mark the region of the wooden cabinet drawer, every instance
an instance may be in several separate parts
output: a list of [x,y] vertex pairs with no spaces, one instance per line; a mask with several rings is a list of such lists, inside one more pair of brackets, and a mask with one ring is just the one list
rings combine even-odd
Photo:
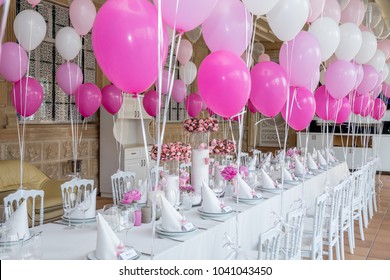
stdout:
[[144,157],[143,153],[144,154],[142,149],[140,148],[137,148],[133,149],[126,149],[125,152],[125,160],[131,159],[135,159]]

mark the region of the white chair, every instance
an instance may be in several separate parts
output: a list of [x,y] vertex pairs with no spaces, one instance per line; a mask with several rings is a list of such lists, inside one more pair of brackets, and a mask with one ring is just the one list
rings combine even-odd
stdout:
[[333,260],[333,247],[335,247],[336,253],[336,257],[339,261],[341,258],[340,251],[339,232],[340,210],[341,208],[342,194],[345,183],[345,180],[343,182],[333,187],[330,194],[330,204],[328,205],[327,214],[326,221],[325,219],[324,245],[328,246],[328,252],[324,251],[324,254],[327,254],[329,260]]
[[[352,210],[352,217],[353,221],[358,220],[359,222],[360,237],[363,242],[364,240],[363,217],[363,204],[364,184],[364,180],[365,174],[364,170],[361,169],[352,173],[352,176],[351,181],[353,190],[352,207],[351,212]],[[352,223],[352,231],[351,229],[352,235],[353,247],[355,247],[354,227],[354,223]]]
[[3,199],[4,205],[11,205],[14,209],[18,208],[22,201],[27,200],[28,203],[30,199],[31,201],[31,227],[35,226],[35,216],[36,206],[35,208],[37,196],[40,200],[39,219],[39,225],[43,225],[44,215],[44,191],[42,190],[24,190],[22,189],[10,194]]
[[306,208],[300,207],[296,209],[287,213],[287,218],[285,227],[285,233],[282,251],[283,259],[288,260],[301,260],[301,251],[303,234],[305,213],[306,213]]
[[352,212],[353,190],[354,192],[352,178],[346,179],[343,191],[341,206],[340,215],[339,227],[341,259],[345,259],[344,248],[344,232],[347,231],[348,233],[348,239],[350,254],[354,254],[353,228],[353,222],[354,224]]
[[240,165],[243,166],[247,166],[249,161],[249,154],[246,152],[241,152],[240,159]]
[[126,190],[128,190],[132,189],[136,187],[136,181],[135,176],[137,175],[133,172],[129,172],[119,171],[118,172],[112,175],[111,178],[112,187],[113,203],[114,205],[118,205],[120,201],[121,201]]
[[306,217],[305,222],[305,226],[304,228],[308,227],[308,231],[304,231],[303,239],[302,244],[302,255],[304,258],[308,258],[312,260],[323,260],[323,228],[325,219],[325,215],[327,196],[326,194],[322,194],[316,198],[315,203],[315,208],[314,217]]
[[[65,197],[65,192],[71,193],[75,193],[77,198],[77,193],[79,189],[83,189],[84,188],[90,190],[91,194],[93,192],[95,188],[94,184],[94,180],[84,179],[75,178],[71,180],[64,183],[60,186],[61,188],[62,200],[64,203]],[[93,207],[91,207],[92,211],[94,211]],[[95,202],[91,202],[93,206],[93,204]],[[74,218],[77,214],[73,216]]]
[[259,236],[258,249],[258,254],[257,259],[262,260],[277,260],[279,257],[279,252],[281,243],[282,235],[283,235],[282,228],[280,223],[279,223],[274,226],[265,232],[260,234]]
[[369,218],[372,219],[374,214],[374,210],[376,213],[377,209],[376,199],[375,184],[375,179],[377,163],[377,159],[375,159],[368,163],[368,170],[366,190],[366,196],[368,211]]
[[153,166],[150,170],[150,177],[151,189],[157,188],[156,183],[157,183],[156,180],[157,176],[159,178],[161,177],[160,174],[163,170],[163,166]]

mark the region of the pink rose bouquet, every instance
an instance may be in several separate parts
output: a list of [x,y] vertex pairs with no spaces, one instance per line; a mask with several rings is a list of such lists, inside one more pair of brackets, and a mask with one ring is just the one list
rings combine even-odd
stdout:
[[181,193],[193,193],[195,190],[193,186],[189,185],[183,185],[179,187]]
[[235,153],[236,149],[236,144],[234,141],[226,139],[224,140],[220,140],[212,139],[214,140],[210,141],[210,153],[220,155],[227,155]]
[[219,123],[217,119],[211,117],[204,119],[200,119],[194,118],[186,119],[183,123],[183,128],[187,131],[192,133],[201,132],[205,132],[203,133],[210,132],[217,132],[219,129]]
[[221,170],[221,174],[224,179],[228,181],[232,180],[237,174],[237,168],[233,166],[227,166]]
[[131,190],[129,191],[124,193],[124,195],[121,201],[122,204],[130,204],[135,203],[141,199],[141,193],[137,190]]
[[[163,144],[161,148],[161,156],[160,160],[163,162],[175,160],[181,162],[189,162],[191,157],[192,150],[190,145],[180,142],[174,142],[167,144]],[[151,157],[153,160],[157,160],[158,151],[158,147],[159,146],[155,145],[152,148],[151,153]]]

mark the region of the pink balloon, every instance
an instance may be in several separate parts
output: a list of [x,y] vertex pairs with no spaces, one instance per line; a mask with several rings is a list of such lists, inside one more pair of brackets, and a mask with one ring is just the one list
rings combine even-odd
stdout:
[[390,56],[390,39],[383,39],[385,40],[378,41],[377,48],[382,51],[385,55],[385,56],[387,60]]
[[[145,110],[150,116],[155,117],[159,112],[157,111],[159,100],[158,94],[156,91],[152,90],[153,91],[146,92],[144,95],[143,101],[143,105]],[[160,108],[161,110],[161,105],[163,104],[160,104]]]
[[362,81],[364,76],[364,72],[363,67],[362,65],[355,62],[352,62],[355,67],[355,69],[357,76],[356,82],[354,88],[355,90],[360,85]]
[[336,122],[337,124],[341,124],[347,121],[351,112],[351,105],[347,97],[345,97],[342,99],[342,104],[339,111],[337,115]]
[[330,95],[336,99],[340,99],[346,96],[354,87],[356,83],[357,77],[356,71],[354,65],[348,61],[342,60],[337,60],[331,64],[330,64],[325,74],[325,84],[328,91]]
[[33,8],[42,1],[40,0],[27,0],[27,2],[31,4]]
[[86,83],[81,85],[78,89],[75,94],[75,103],[78,110],[83,117],[89,117],[93,115],[99,108],[101,104],[102,98],[102,94],[99,88],[99,87],[92,83]]
[[185,39],[183,39],[180,44],[177,57],[178,59],[181,64],[185,64],[189,62],[192,56],[193,52],[193,47],[190,41]]
[[181,103],[184,99],[187,93],[187,91],[185,83],[181,80],[178,79],[174,81],[172,91],[172,97],[176,102]]
[[315,99],[312,94],[308,89],[301,87],[290,87],[287,116],[286,118],[286,113],[287,101],[281,112],[282,116],[287,122],[294,130],[299,131],[305,129],[309,125],[313,118],[316,110],[316,103]]
[[77,33],[81,36],[86,35],[91,29],[93,25],[96,14],[96,8],[91,0],[73,0],[70,6],[69,11],[70,19],[73,26]]
[[[161,87],[161,93],[164,95],[168,94],[169,90],[169,83],[172,77],[168,70],[164,69],[162,72]],[[159,88],[159,84],[157,80],[155,84],[157,90]]]
[[202,33],[206,44],[211,51],[223,50],[230,51],[240,56],[244,53],[249,43],[252,36],[252,20],[250,14],[246,9],[244,4],[238,0],[226,0],[222,1],[219,1],[214,10],[202,25]]
[[4,78],[6,80],[10,82],[15,82],[20,80],[27,72],[28,61],[28,57],[26,51],[21,47],[17,44],[13,42],[7,42],[2,45],[0,51],[1,49],[0,56],[0,73]]
[[348,5],[343,9],[341,13],[341,17],[340,21],[341,23],[345,23],[349,22],[357,25],[357,26],[361,25],[362,21],[363,21],[366,10],[364,3],[360,0],[350,0]]
[[382,84],[378,84],[380,85],[376,86],[370,94],[371,97],[373,98],[377,98],[380,94],[382,91],[383,86]]
[[307,22],[312,22],[316,20],[321,14],[325,5],[326,0],[310,0],[310,11],[309,16],[307,20]]
[[158,41],[158,21],[157,12],[154,6],[146,0],[117,0],[113,1],[106,1],[99,10],[95,19],[92,31],[92,44],[97,61],[103,72],[118,88],[125,92],[135,94],[143,92],[149,88],[157,79],[158,67],[162,67],[166,60],[168,41],[166,32],[164,27],[162,39],[164,43],[161,50],[161,65],[158,65],[158,48],[160,45]]
[[338,100],[329,95],[328,91],[327,91],[325,86],[320,86],[316,91],[314,96],[316,103],[316,114],[322,119],[326,121],[331,120],[336,120],[338,114],[339,108],[340,110],[342,100]]
[[120,109],[123,103],[123,96],[121,90],[119,89],[114,85],[108,85],[103,88],[101,92],[102,94],[102,98],[101,103],[108,113],[112,114],[113,115],[117,113]]
[[270,56],[267,54],[261,54],[258,59],[258,62],[261,62],[270,61]]
[[358,87],[357,86],[357,91],[358,95],[362,95],[367,94],[374,89],[375,86],[378,81],[378,74],[374,67],[370,66],[372,65],[365,64],[363,66],[363,71],[364,75],[362,81]]
[[206,110],[207,108],[207,104],[205,104],[202,100],[202,110]]
[[319,68],[321,61],[320,43],[313,34],[302,30],[293,40],[283,43],[283,44],[280,50],[279,57],[280,64],[285,71],[288,78],[290,78],[290,84],[294,86],[305,86],[311,81],[315,71]]
[[369,95],[363,95],[359,96],[356,96],[353,102],[352,109],[352,110],[355,114],[359,114],[364,117],[368,116],[370,113],[372,109],[374,103],[372,99]]
[[385,97],[390,98],[390,84],[384,83],[383,84],[383,89],[382,87],[383,94]]
[[199,69],[198,78],[198,82],[199,92],[203,100],[211,110],[223,117],[230,117],[239,113],[245,106],[249,98],[251,87],[250,73],[243,60],[238,56],[233,53],[226,51],[217,51],[208,55],[202,62]]
[[248,105],[248,108],[251,113],[256,113],[257,111],[256,107],[255,107],[250,99],[248,101],[247,107]]
[[262,62],[257,64],[252,68],[251,73],[252,86],[251,89],[250,100],[258,111],[268,117],[275,117],[280,111],[286,102],[288,89],[286,73],[281,66],[274,62]]
[[44,96],[43,90],[41,85],[39,81],[34,78],[30,77],[23,77],[22,79],[14,84],[11,93],[11,101],[13,106],[16,110],[18,114],[24,117],[28,117],[34,114],[38,110],[42,103]]
[[202,110],[203,102],[201,96],[195,93],[193,93],[188,96],[187,97],[185,101],[185,106],[189,116],[192,117],[196,117]]
[[209,114],[210,117],[214,115],[215,113],[209,108],[206,109]]
[[370,114],[375,120],[379,120],[382,119],[385,114],[386,110],[386,105],[381,99],[377,98],[376,98],[374,102],[374,105],[372,110]]
[[333,19],[338,23],[340,22],[341,14],[341,9],[339,4],[337,0],[326,0],[324,7],[324,9],[322,15],[324,17],[328,17]]
[[[205,21],[210,15],[216,5],[218,1],[216,0],[187,0],[183,1],[173,0],[161,0],[161,4],[162,16],[165,22],[173,29],[175,28],[179,33],[181,33],[195,29],[197,27]],[[158,9],[158,0],[153,0],[154,4]]]
[[77,90],[80,85],[82,84],[83,80],[83,74],[80,68],[77,64],[69,62],[67,62],[59,66],[56,72],[56,81],[58,85],[65,93],[69,95],[73,95]]

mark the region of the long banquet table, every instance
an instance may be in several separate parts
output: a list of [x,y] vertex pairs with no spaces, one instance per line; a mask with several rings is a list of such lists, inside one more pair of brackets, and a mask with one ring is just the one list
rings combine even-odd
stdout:
[[[345,175],[348,169],[346,163],[341,163],[334,167],[329,167],[328,171],[319,174],[307,180],[302,184],[294,186],[287,185],[282,194],[263,193],[264,199],[255,205],[237,204],[233,198],[224,198],[225,204],[232,206],[237,212],[224,221],[208,220],[202,219],[198,212],[198,207],[194,207],[189,211],[183,212],[188,220],[198,227],[196,231],[190,234],[181,242],[169,239],[163,239],[156,237],[152,238],[152,223],[146,224],[130,229],[127,238],[127,243],[143,254],[141,259],[150,259],[149,255],[153,246],[154,259],[226,259],[232,251],[226,244],[226,235],[235,238],[236,234],[236,226],[238,222],[238,239],[242,252],[256,249],[259,233],[263,232],[272,226],[277,218],[285,215],[298,200],[304,197],[306,207],[312,207],[317,196],[324,192],[326,180],[331,185],[337,184]],[[91,224],[89,228],[83,228],[71,230],[64,230],[65,225],[54,222],[34,228],[38,231],[42,231],[44,249],[43,259],[66,259],[70,260],[87,259],[87,254],[95,249],[97,236],[96,223]],[[125,233],[121,231],[118,235],[123,238]]]

